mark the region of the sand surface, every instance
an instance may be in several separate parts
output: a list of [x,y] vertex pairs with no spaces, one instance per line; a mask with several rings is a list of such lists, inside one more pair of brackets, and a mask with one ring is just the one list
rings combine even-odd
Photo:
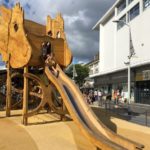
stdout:
[[[29,125],[25,126],[21,124],[22,117],[20,116],[14,116],[9,118],[0,118],[0,136],[1,134],[0,143],[0,150],[89,150],[95,150],[95,147],[88,141],[84,137],[80,132],[80,131],[73,121],[71,121],[63,122],[59,120],[58,116],[51,114],[53,115],[47,114],[40,114],[29,119]],[[4,117],[4,114],[0,115]],[[14,112],[15,115],[18,113]]]
[[[1,134],[0,143],[0,150],[62,150],[96,150],[94,146],[80,133],[80,131],[73,121],[61,122],[58,116],[53,114],[40,114],[30,118],[29,121],[29,125],[25,126],[21,124],[22,117],[19,115],[17,115],[21,113],[18,111],[14,111],[13,114],[15,116],[8,118],[2,117],[5,115],[4,112],[0,112],[0,136]],[[110,128],[115,132],[137,142],[139,142],[145,145],[145,150],[150,150],[150,128],[149,128],[131,123],[122,120],[117,118],[111,114],[106,113],[100,110],[101,109],[94,108],[94,110],[100,119]]]

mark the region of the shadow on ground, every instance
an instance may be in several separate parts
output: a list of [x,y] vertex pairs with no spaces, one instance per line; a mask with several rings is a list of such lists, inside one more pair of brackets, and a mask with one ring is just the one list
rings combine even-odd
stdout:
[[117,118],[121,119],[126,120],[124,117],[120,116],[108,111],[98,107],[92,107],[93,112],[94,112],[100,121],[110,129],[116,133],[117,133],[117,127],[111,120],[111,118]]

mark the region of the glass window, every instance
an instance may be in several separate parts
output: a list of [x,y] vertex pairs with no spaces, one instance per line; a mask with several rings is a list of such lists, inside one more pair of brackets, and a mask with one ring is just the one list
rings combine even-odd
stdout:
[[120,18],[118,23],[117,24],[117,29],[119,30],[120,29],[125,25],[126,21],[126,15],[124,15],[124,16]]
[[95,73],[98,73],[99,72],[99,68],[95,68]]
[[90,70],[89,74],[92,75],[93,75],[93,70]]
[[139,15],[139,3],[133,7],[129,12],[129,21],[130,21],[135,18],[135,17]]
[[128,4],[129,4],[134,0],[128,0]]
[[126,0],[122,0],[118,5],[117,7],[118,13],[119,14],[126,6]]
[[144,9],[150,7],[150,0],[145,0],[143,1],[144,5],[143,4],[144,8]]

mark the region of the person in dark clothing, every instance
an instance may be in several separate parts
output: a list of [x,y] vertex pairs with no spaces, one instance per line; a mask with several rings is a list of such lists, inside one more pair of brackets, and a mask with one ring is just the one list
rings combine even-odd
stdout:
[[48,35],[48,36],[52,37],[52,35],[53,35],[51,30],[47,33]]
[[92,99],[91,103],[92,101],[92,103],[95,102],[95,98],[93,94]]
[[50,42],[43,42],[42,45],[42,57],[45,61],[47,59],[47,55],[50,55],[52,53],[51,50],[51,46]]

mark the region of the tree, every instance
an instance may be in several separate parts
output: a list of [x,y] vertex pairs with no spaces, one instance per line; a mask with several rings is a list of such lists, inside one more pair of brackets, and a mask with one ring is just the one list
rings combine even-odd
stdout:
[[[80,86],[82,86],[84,82],[84,80],[87,76],[88,78],[89,72],[89,68],[86,66],[84,66],[80,64],[75,64],[75,70],[76,68],[77,77],[76,75],[74,79],[76,83]],[[73,65],[71,65],[65,70],[67,71],[65,71],[67,75],[71,78],[73,78]]]

